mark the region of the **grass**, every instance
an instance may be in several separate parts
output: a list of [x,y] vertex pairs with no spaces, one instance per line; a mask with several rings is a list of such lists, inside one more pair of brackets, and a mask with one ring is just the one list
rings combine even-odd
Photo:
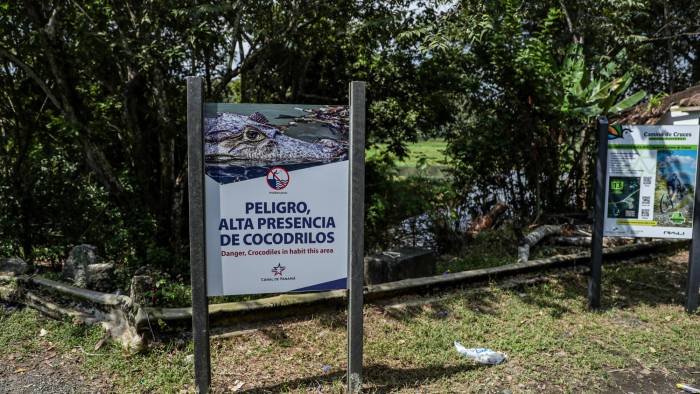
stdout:
[[[460,290],[436,294],[431,298],[410,297],[392,301],[392,305],[369,305],[365,307],[365,391],[370,392],[500,392],[506,389],[516,392],[576,392],[673,390],[672,383],[681,382],[698,385],[700,378],[696,373],[700,367],[700,316],[685,314],[682,305],[688,254],[682,253],[675,256],[648,260],[641,264],[608,266],[604,271],[604,309],[593,313],[586,308],[586,276],[572,272],[540,278],[539,282],[504,288],[494,284],[483,290]],[[236,336],[212,341],[213,379],[215,391],[232,390],[237,380],[244,383],[243,389],[252,392],[343,392],[346,363],[344,312],[334,312],[262,325]],[[79,345],[90,351],[101,335],[99,330],[44,319],[26,309],[0,316],[0,359],[17,352],[29,357],[45,348],[49,340],[61,352],[75,355],[79,360],[77,367],[85,375],[106,377],[114,382],[114,391],[178,392],[182,389],[191,390],[192,368],[183,359],[192,352],[191,344],[171,341],[157,344],[145,354],[127,357],[114,345],[100,349],[94,357],[71,351]],[[477,365],[459,356],[452,347],[455,339],[468,347],[483,346],[507,353],[509,360],[498,366]],[[35,336],[40,328],[46,328],[50,334],[43,338]]]
[[[125,354],[118,345],[109,342],[96,351],[95,346],[103,336],[103,331],[100,327],[69,323],[45,318],[33,309],[26,308],[18,311],[8,312],[0,303],[0,360],[11,360],[25,369],[38,368],[49,371],[49,366],[65,372],[73,370],[73,375],[85,377],[88,384],[107,385],[101,389],[107,391],[114,389],[119,392],[175,392],[189,384],[193,378],[193,367],[185,361],[186,356],[192,353],[192,345],[187,341],[171,341],[155,343],[145,354],[131,355]],[[48,331],[45,336],[39,336],[41,329]]]
[[[512,228],[505,226],[498,229],[487,229],[481,232],[465,246],[465,250],[452,256],[442,256],[438,261],[437,272],[456,272],[494,267],[515,263],[517,259],[517,250],[519,238]],[[564,254],[572,254],[589,249],[554,245],[543,242],[532,248],[530,260]]]
[[517,248],[518,242],[517,237],[514,232],[507,228],[495,230],[493,229],[487,229],[481,232],[466,246],[465,250],[457,255],[441,257],[438,262],[437,271],[441,273],[444,272],[457,272],[498,266],[516,262],[517,256]]
[[[447,144],[445,140],[439,139],[429,139],[407,145],[408,151],[408,156],[402,160],[396,160],[396,164],[401,175],[413,175],[418,172],[417,168],[422,159],[425,160],[426,170],[430,176],[440,174],[440,170],[446,167],[446,160],[445,151]],[[367,151],[367,156],[371,157],[379,154],[387,148],[383,145],[378,145]]]

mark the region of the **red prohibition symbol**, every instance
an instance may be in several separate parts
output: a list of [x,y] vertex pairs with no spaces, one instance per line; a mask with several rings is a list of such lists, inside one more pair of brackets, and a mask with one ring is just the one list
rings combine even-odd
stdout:
[[289,185],[290,177],[288,171],[281,167],[276,166],[271,168],[268,172],[266,178],[267,183],[272,189],[277,190],[281,190],[287,187],[288,183]]

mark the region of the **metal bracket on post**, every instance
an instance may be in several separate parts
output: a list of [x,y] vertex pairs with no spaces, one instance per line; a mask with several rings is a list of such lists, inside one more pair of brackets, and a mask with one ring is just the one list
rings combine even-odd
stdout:
[[350,85],[350,207],[349,215],[350,219],[349,245],[348,282],[349,287],[348,296],[348,360],[347,393],[357,393],[361,391],[362,383],[363,339],[363,290],[364,268],[364,246],[363,242],[364,232],[364,160],[365,134],[365,82],[352,81]]
[[[695,194],[693,210],[693,225],[688,267],[688,283],[686,309],[688,313],[694,314],[698,307],[700,287],[700,193],[694,190]],[[695,186],[700,185],[700,169],[696,161],[696,179]]]
[[597,119],[597,153],[594,196],[595,196],[593,232],[592,235],[590,271],[588,291],[589,307],[593,309],[598,309],[601,305],[601,286],[603,247],[603,233],[604,229],[606,180],[608,144],[607,137],[609,123],[606,117],[602,116]]
[[211,379],[208,310],[205,251],[204,173],[203,152],[203,81],[201,77],[187,77],[187,121],[188,143],[188,177],[189,199],[189,231],[192,298],[192,332],[194,344],[195,387],[199,393],[209,393]]

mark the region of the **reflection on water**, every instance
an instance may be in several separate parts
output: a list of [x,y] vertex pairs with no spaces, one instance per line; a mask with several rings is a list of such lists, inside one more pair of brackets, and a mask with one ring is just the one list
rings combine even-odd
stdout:
[[292,171],[316,166],[326,164],[326,162],[312,162],[310,163],[298,163],[266,165],[250,165],[244,166],[240,165],[218,164],[214,164],[206,163],[204,173],[221,184],[225,184],[247,180],[256,178],[265,177],[272,167],[282,167],[288,171]]

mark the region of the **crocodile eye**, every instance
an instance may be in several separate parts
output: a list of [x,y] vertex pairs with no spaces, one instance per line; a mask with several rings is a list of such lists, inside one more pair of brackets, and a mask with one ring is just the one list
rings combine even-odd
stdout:
[[245,132],[244,130],[244,135],[247,140],[259,140],[262,135],[260,132],[251,128],[246,128]]

